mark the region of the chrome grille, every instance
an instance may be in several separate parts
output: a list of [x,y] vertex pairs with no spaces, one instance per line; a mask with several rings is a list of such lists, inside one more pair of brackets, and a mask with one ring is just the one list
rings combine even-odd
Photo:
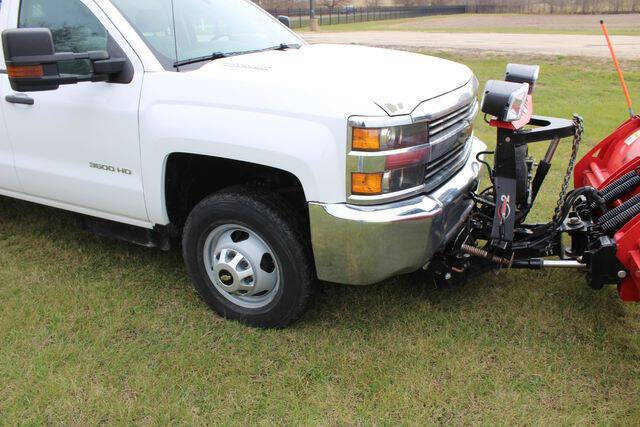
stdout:
[[425,191],[431,191],[447,180],[461,169],[468,159],[471,146],[471,140],[469,137],[465,144],[460,145],[446,155],[433,162],[426,164],[425,179]]
[[475,98],[471,103],[446,114],[434,120],[429,123],[429,137],[432,150],[430,160],[425,166],[425,191],[431,191],[446,181],[463,167],[469,156],[471,145],[469,124],[475,117],[478,107]]
[[461,123],[471,114],[473,108],[476,108],[477,101],[475,101],[455,111],[429,123],[429,136],[431,142],[437,141],[441,136],[445,135],[447,130],[452,128]]

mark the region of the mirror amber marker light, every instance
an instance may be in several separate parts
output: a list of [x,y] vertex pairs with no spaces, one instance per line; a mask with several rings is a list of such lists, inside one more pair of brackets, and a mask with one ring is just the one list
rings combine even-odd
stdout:
[[352,193],[354,194],[373,195],[382,193],[382,183],[383,173],[352,173]]
[[13,66],[11,65],[7,67],[7,73],[10,78],[38,78],[44,76],[44,70],[42,65],[18,66]]

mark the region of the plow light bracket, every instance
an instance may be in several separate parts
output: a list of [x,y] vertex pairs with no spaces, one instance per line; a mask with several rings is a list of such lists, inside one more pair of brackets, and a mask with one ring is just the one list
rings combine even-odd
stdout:
[[498,121],[507,122],[511,122],[518,121],[527,111],[527,97],[529,93],[529,83],[518,83],[493,80],[489,80],[486,84],[481,108],[484,113],[495,117]]
[[506,66],[505,81],[516,83],[527,83],[529,86],[529,94],[533,94],[539,74],[540,68],[538,65],[509,64]]

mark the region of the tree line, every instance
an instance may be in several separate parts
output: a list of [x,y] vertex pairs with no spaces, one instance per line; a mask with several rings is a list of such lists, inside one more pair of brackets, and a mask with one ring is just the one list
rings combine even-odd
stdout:
[[[621,13],[640,12],[640,0],[359,0],[315,0],[316,6],[335,10],[351,6],[368,7],[399,6],[452,5],[467,5],[469,12],[486,13],[507,13],[568,14],[613,13]],[[253,0],[266,9],[296,8],[309,9],[309,0]]]

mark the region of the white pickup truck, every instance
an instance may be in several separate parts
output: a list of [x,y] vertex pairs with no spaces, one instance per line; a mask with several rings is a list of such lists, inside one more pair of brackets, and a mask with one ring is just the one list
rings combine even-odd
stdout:
[[248,0],[3,0],[0,12],[3,48],[2,93],[0,132],[0,194],[80,213],[88,230],[163,249],[180,240],[188,272],[204,301],[221,315],[261,327],[284,327],[301,316],[318,279],[345,284],[364,285],[422,268],[452,239],[473,205],[466,195],[477,187],[481,167],[476,155],[487,147],[473,135],[473,120],[477,113],[477,80],[467,66],[430,56],[356,46],[308,45],[286,26],[286,18],[275,19]]

